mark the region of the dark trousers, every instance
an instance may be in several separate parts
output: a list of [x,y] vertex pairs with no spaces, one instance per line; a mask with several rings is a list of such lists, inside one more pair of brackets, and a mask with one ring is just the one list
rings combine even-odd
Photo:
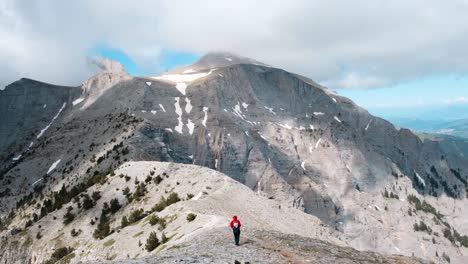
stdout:
[[235,242],[236,245],[239,245],[240,235],[240,230],[233,229],[235,230],[233,230]]

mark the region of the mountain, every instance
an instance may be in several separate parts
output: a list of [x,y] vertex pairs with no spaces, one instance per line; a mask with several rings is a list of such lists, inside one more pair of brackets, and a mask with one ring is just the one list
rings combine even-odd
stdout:
[[[439,141],[422,137],[372,115],[349,100],[304,77],[229,53],[213,53],[188,66],[180,67],[158,76],[135,77],[129,75],[114,62],[79,87],[59,87],[62,95],[51,85],[21,80],[0,91],[1,113],[8,113],[8,128],[2,124],[2,131],[19,130],[0,140],[0,207],[3,225],[1,256],[10,263],[41,263],[58,249],[72,261],[120,260],[130,258],[137,263],[151,263],[152,259],[168,262],[183,260],[196,251],[202,262],[231,262],[240,257],[252,262],[304,262],[308,259],[332,260],[342,263],[357,263],[361,257],[370,263],[421,263],[417,258],[387,257],[381,255],[404,255],[437,262],[462,262],[467,254],[468,214],[468,161],[462,153],[447,150]],[[230,238],[225,226],[233,213],[246,220],[246,248],[233,250],[227,244],[217,243],[218,247],[210,251],[202,244]],[[145,241],[152,229],[171,238],[151,253],[145,252]],[[32,107],[38,99],[30,95],[39,88],[53,108]],[[260,243],[266,237],[271,241],[305,241],[300,251],[297,247]],[[149,223],[154,213],[168,222],[158,230]],[[171,193],[177,193],[182,202],[163,207]],[[134,220],[131,225],[122,225],[123,215]],[[115,211],[110,209],[115,197],[121,206]],[[185,218],[190,213],[198,215],[191,223]],[[21,122],[25,124],[22,130],[14,126]],[[248,255],[245,250],[251,248],[256,254]],[[73,247],[72,253],[62,247]]]
[[468,119],[446,120],[445,119],[439,120],[412,119],[403,118],[390,119],[400,126],[423,132],[430,133],[445,135],[449,135],[458,137],[463,138],[468,138]]

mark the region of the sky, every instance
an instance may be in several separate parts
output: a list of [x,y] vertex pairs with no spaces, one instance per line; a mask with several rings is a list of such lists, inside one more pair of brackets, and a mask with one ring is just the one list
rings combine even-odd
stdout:
[[112,58],[123,63],[130,73],[136,75],[158,74],[177,65],[191,63],[209,51],[228,51],[306,76],[352,99],[373,113],[390,114],[397,108],[402,109],[446,107],[451,105],[468,104],[468,0],[392,0],[319,1],[301,0],[282,1],[278,0],[239,0],[235,2],[216,0],[139,0],[137,5],[134,0],[90,0],[72,1],[50,0],[35,1],[23,0],[0,0],[0,88],[20,78],[25,77],[62,85],[79,85],[93,73],[85,58],[98,55]]

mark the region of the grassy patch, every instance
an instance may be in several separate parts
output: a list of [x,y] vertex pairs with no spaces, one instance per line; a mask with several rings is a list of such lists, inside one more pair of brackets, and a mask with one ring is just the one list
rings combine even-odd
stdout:
[[113,260],[117,257],[117,253],[115,253],[111,255],[106,257],[106,260],[112,261]]
[[26,239],[23,244],[24,247],[30,247],[32,245],[33,241],[32,237],[29,235],[26,237]]
[[111,239],[107,241],[103,244],[104,247],[108,247],[112,246],[115,242],[115,240],[113,239]]
[[144,231],[142,231],[138,233],[133,236],[134,238],[138,237],[144,233]]
[[164,244],[159,247],[158,248],[156,252],[157,253],[158,253],[165,249],[167,246],[168,245]]

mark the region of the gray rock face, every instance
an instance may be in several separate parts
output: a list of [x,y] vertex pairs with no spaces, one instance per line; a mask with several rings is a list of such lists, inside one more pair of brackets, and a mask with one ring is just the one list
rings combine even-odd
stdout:
[[65,104],[65,111],[72,105],[72,101],[80,95],[80,87],[73,87],[57,86],[23,78],[7,86],[5,90],[0,91],[0,163],[5,164],[9,160],[20,155],[24,151],[28,148],[30,143],[36,141],[41,132],[51,121],[63,106]]
[[[318,217],[331,228],[343,231],[359,223],[361,229],[369,219],[357,219],[356,207],[360,212],[371,206],[354,200],[358,193],[377,195],[391,187],[404,198],[413,188],[421,195],[438,197],[447,195],[460,200],[467,196],[468,162],[463,155],[446,151],[437,141],[422,139],[407,129],[397,129],[391,123],[371,115],[348,99],[340,96],[304,77],[229,54],[211,54],[191,66],[182,67],[156,77],[131,77],[116,66],[117,71],[105,71],[88,80],[82,87],[53,89],[49,85],[20,81],[0,93],[1,108],[9,109],[13,107],[8,96],[18,93],[24,105],[34,105],[30,96],[36,86],[43,87],[44,98],[56,101],[49,115],[30,118],[27,110],[8,112],[8,126],[0,125],[6,136],[2,141],[1,188],[0,212],[5,216],[20,198],[35,191],[47,193],[59,189],[64,182],[70,187],[85,180],[95,171],[110,171],[126,160],[151,160],[200,165],[217,170],[276,201],[280,208],[293,207]],[[67,104],[42,137],[17,160],[12,160],[30,139],[26,134],[50,122],[60,110],[65,101]],[[129,154],[112,154],[112,147],[120,137]],[[361,248],[389,252],[377,243],[363,244],[354,237]],[[18,128],[17,122],[23,122],[27,129]],[[11,134],[9,128],[24,132]],[[401,184],[408,179],[410,186]],[[41,103],[33,108],[39,110]],[[406,214],[406,209],[398,213]]]

